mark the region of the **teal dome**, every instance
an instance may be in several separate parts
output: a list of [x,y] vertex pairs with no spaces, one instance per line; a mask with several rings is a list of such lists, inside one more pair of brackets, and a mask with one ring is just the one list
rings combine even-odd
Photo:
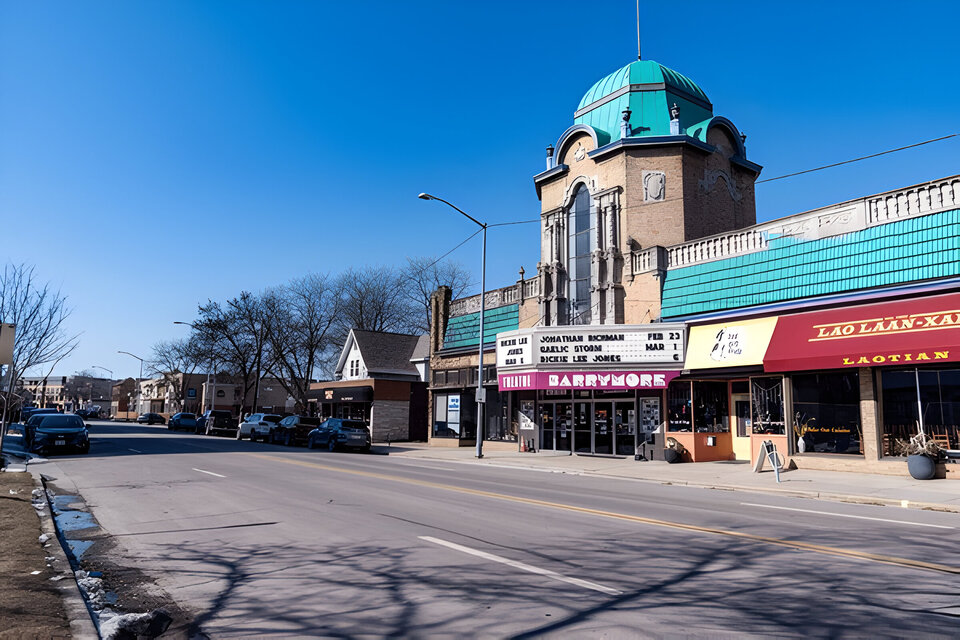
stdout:
[[601,145],[621,138],[620,125],[624,109],[631,109],[632,137],[670,135],[670,110],[675,104],[678,108],[681,134],[686,127],[709,119],[713,114],[712,105],[703,90],[689,78],[652,60],[637,60],[604,77],[593,85],[582,98],[575,114],[575,124],[583,124],[594,127]]

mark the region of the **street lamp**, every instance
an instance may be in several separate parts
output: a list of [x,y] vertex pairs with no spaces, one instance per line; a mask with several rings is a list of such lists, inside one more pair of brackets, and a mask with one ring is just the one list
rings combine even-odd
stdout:
[[[211,394],[210,371],[208,368],[205,390],[206,390],[205,395],[210,394],[212,395],[210,405],[210,409],[213,410],[215,406],[215,395]],[[191,327],[194,331],[199,331],[198,327],[192,323],[180,321],[174,321],[173,324],[178,325],[183,325]],[[211,354],[211,361],[210,368],[213,369],[213,358]],[[216,387],[215,376],[213,386]],[[183,404],[186,405],[185,398]]]
[[123,351],[118,351],[118,353],[128,355],[136,359],[140,362],[140,374],[138,379],[136,388],[137,390],[137,408],[136,412],[141,414],[141,392],[140,388],[143,376],[143,367],[144,359],[141,358],[129,352]]
[[486,398],[483,383],[483,354],[484,332],[485,298],[485,269],[487,225],[479,221],[451,203],[441,198],[425,193],[420,193],[418,198],[425,200],[434,200],[442,202],[455,210],[479,226],[483,232],[481,268],[481,285],[479,323],[478,374],[477,389],[476,393],[477,413],[476,458],[483,458],[482,443],[485,429],[483,420],[484,414],[483,410]]
[[114,372],[108,368],[96,365],[92,365],[92,368],[98,368],[108,372],[112,378],[110,379],[114,379]]

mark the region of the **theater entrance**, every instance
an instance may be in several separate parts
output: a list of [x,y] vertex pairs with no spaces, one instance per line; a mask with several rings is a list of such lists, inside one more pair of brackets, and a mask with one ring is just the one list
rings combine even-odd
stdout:
[[544,396],[539,403],[539,413],[541,434],[540,447],[542,451],[564,451],[573,453],[607,455],[633,455],[637,444],[636,437],[637,432],[636,401],[634,397],[621,399],[591,398],[589,392],[576,392],[580,397],[572,398],[567,391],[567,398],[558,399],[554,396]]

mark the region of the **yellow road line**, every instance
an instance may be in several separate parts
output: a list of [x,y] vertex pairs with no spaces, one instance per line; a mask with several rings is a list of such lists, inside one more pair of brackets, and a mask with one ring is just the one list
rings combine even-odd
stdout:
[[852,558],[898,566],[960,575],[960,567],[953,566],[885,555],[770,537],[741,532],[632,515],[480,490],[368,471],[341,468],[307,461],[291,459],[256,453],[244,454],[271,461],[412,485],[518,503],[649,525],[741,539],[752,542],[761,543],[841,557]]

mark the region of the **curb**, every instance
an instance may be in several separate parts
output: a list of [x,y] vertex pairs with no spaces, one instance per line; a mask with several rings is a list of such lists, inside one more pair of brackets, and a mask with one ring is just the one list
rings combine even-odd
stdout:
[[77,583],[73,568],[63,547],[63,543],[54,523],[53,509],[42,478],[39,474],[32,474],[35,486],[43,492],[43,497],[46,508],[43,512],[38,512],[42,531],[52,540],[56,540],[56,544],[46,549],[55,559],[57,574],[63,577],[57,583],[68,616],[72,637],[77,640],[99,640],[100,636],[94,623],[90,611]]
[[759,487],[740,485],[665,479],[639,478],[589,470],[560,468],[547,466],[537,467],[468,460],[451,460],[438,456],[411,456],[411,458],[509,469],[617,479],[658,484],[662,486],[680,486],[716,490],[774,494],[782,496],[845,503],[904,508],[954,513],[960,513],[960,505],[918,501],[872,496],[768,487]]

